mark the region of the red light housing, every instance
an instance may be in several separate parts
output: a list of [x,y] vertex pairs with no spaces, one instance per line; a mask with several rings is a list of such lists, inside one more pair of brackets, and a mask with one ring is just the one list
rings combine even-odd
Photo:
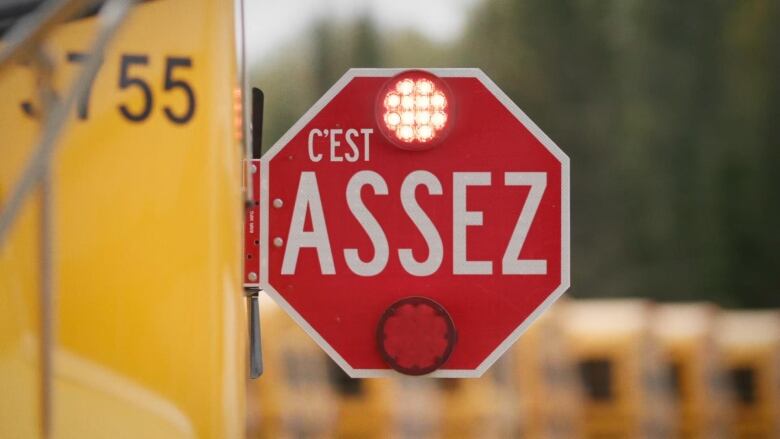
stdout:
[[451,90],[443,80],[435,75],[421,70],[409,70],[396,75],[384,84],[377,97],[375,110],[377,124],[384,137],[399,148],[416,151],[429,149],[438,144],[447,136],[454,123],[454,100]]
[[437,370],[446,362],[453,350],[457,338],[454,324],[448,312],[439,303],[424,297],[407,297],[392,304],[383,314],[377,327],[377,342],[380,353],[387,364],[397,371],[409,375],[423,375]]

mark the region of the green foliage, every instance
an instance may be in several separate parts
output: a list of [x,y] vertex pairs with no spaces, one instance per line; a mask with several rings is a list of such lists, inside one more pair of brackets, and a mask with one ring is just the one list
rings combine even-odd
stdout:
[[270,64],[257,67],[253,81],[267,92],[267,138],[276,139],[348,68],[382,66],[473,66],[482,68],[537,124],[569,154],[572,164],[572,240],[573,294],[580,296],[642,296],[668,300],[711,300],[730,306],[780,306],[780,231],[774,229],[780,222],[780,147],[780,3],[776,0],[692,0],[685,2],[666,0],[487,0],[474,7],[467,27],[459,41],[448,45],[435,44],[414,33],[381,34],[366,16],[353,23],[320,22],[311,34]]

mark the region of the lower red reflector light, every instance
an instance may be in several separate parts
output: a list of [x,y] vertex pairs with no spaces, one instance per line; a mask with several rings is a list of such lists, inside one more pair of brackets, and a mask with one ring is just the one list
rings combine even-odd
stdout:
[[383,358],[394,370],[408,375],[423,375],[439,369],[449,358],[457,338],[453,321],[445,309],[435,301],[424,297],[407,297],[396,302],[387,309],[380,319],[377,330],[378,347]]

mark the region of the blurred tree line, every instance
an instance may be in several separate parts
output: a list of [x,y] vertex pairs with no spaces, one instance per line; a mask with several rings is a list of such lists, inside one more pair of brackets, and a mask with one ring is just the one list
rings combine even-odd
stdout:
[[485,0],[471,9],[469,23],[459,41],[438,45],[413,32],[382,33],[367,16],[350,22],[320,21],[309,34],[269,62],[254,66],[252,81],[267,93],[265,148],[277,140],[349,67],[481,67],[572,159],[572,294],[582,297],[644,296],[664,300],[711,300],[726,306],[780,306],[780,172],[780,45],[780,3],[776,0],[688,0]]

